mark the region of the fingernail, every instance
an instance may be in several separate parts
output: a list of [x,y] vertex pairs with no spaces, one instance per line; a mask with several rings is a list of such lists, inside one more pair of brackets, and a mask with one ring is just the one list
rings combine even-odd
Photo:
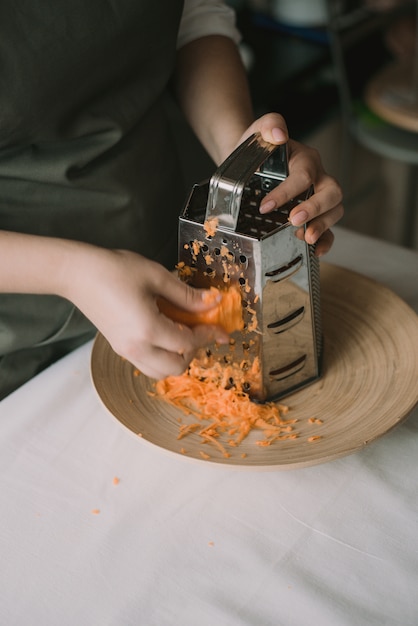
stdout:
[[293,215],[289,218],[292,224],[292,225],[297,226],[303,225],[308,219],[308,215],[306,211],[300,211]]
[[268,200],[260,205],[259,210],[261,214],[267,213],[271,211],[276,208],[276,203],[272,200]]
[[286,141],[286,136],[282,129],[278,128],[273,128],[271,132],[274,141],[281,142]]

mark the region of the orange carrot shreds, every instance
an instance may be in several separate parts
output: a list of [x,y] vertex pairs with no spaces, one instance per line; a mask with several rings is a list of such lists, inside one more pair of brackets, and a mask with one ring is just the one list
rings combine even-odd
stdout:
[[210,455],[202,451],[199,451],[200,456],[204,459],[207,460],[209,460],[211,458]]
[[121,482],[120,481],[119,477],[115,476],[113,479],[112,483],[116,486],[117,485]]
[[[249,434],[253,430],[262,430],[264,437],[264,443],[258,445],[268,445],[279,439],[291,439],[296,434],[292,426],[297,420],[283,419],[279,407],[273,403],[259,404],[252,402],[248,394],[243,391],[245,376],[252,373],[242,371],[237,364],[225,365],[208,357],[202,360],[194,359],[186,372],[179,376],[170,376],[155,383],[157,395],[167,402],[186,413],[194,415],[200,421],[189,424],[183,424],[179,427],[178,440],[194,432],[203,442],[212,445],[225,457],[229,456],[228,448],[236,448]],[[234,375],[234,386],[229,384],[232,371]]]
[[181,427],[180,425],[179,433],[177,437],[178,441],[184,437],[188,434],[195,431],[199,428],[199,424],[195,423],[187,425],[185,424],[184,423]]
[[100,513],[100,509],[92,509],[91,512],[94,515],[99,515]]
[[192,254],[194,257],[196,259],[204,244],[204,242],[196,240],[195,239],[192,243]]
[[176,267],[179,278],[186,281],[186,280],[190,278],[196,270],[197,269],[187,265],[182,261],[176,265]]
[[312,442],[322,439],[322,437],[318,435],[316,436],[312,436],[308,438],[308,442]]
[[180,450],[180,453],[183,454],[187,454],[186,450],[183,446]]
[[141,371],[138,369],[134,369],[133,373],[134,377],[137,377],[141,375]]
[[218,227],[218,223],[219,221],[217,217],[213,217],[206,220],[203,225],[204,229],[206,233],[207,237],[213,237],[215,234]]
[[214,542],[213,541],[209,541],[208,544],[211,548],[212,547],[214,546]]
[[228,458],[230,456],[225,447],[218,441],[217,440],[215,436],[206,434],[201,432],[198,434],[200,434],[204,441],[210,443],[216,447],[217,447],[224,457]]
[[157,303],[160,312],[172,320],[186,325],[192,327],[202,324],[214,325],[218,325],[224,328],[226,332],[231,333],[237,330],[242,330],[244,325],[242,313],[242,306],[240,289],[236,284],[227,289],[219,290],[212,288],[209,292],[207,297],[213,298],[213,307],[204,311],[187,311],[180,308],[171,302],[163,298],[158,298]]

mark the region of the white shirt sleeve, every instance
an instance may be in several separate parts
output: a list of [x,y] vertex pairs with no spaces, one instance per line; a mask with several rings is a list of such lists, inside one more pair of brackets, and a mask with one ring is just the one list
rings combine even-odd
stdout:
[[212,35],[223,35],[231,38],[238,44],[241,40],[241,36],[236,26],[236,18],[234,10],[222,0],[185,0],[182,17],[179,29],[177,44],[178,49],[190,42],[201,37]]

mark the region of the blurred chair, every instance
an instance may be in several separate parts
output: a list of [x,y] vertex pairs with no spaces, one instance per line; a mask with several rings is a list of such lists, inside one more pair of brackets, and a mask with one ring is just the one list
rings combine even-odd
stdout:
[[[339,92],[343,131],[341,151],[341,171],[340,178],[348,208],[350,203],[350,184],[352,165],[353,145],[356,141],[367,149],[385,158],[397,160],[405,164],[407,171],[403,214],[402,245],[413,247],[418,218],[417,196],[418,191],[418,44],[416,48],[416,66],[409,69],[409,78],[395,67],[389,53],[385,56],[380,49],[380,67],[373,67],[374,37],[379,36],[393,19],[400,15],[406,6],[412,7],[414,3],[407,3],[390,11],[378,12],[368,10],[362,2],[345,2],[338,0],[327,0],[329,19],[328,25],[331,53]],[[396,85],[391,98],[387,88],[392,82],[402,82],[397,91],[398,102],[395,102]],[[359,63],[358,51],[362,44],[365,50]],[[350,58],[356,57],[355,64],[350,70]],[[410,79],[409,95],[404,89]],[[358,79],[359,75],[363,75],[363,85]]]

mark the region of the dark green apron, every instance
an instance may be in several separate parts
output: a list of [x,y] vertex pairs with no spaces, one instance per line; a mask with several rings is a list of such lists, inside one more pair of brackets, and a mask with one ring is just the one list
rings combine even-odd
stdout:
[[[185,191],[170,120],[171,103],[167,86],[173,69],[177,32],[183,4],[181,0],[25,0],[2,0],[0,4],[0,229],[87,241],[105,247],[131,249],[173,268],[176,256],[177,218],[185,198]],[[71,303],[58,297],[0,294],[0,399],[49,364],[94,335],[95,329]]]

